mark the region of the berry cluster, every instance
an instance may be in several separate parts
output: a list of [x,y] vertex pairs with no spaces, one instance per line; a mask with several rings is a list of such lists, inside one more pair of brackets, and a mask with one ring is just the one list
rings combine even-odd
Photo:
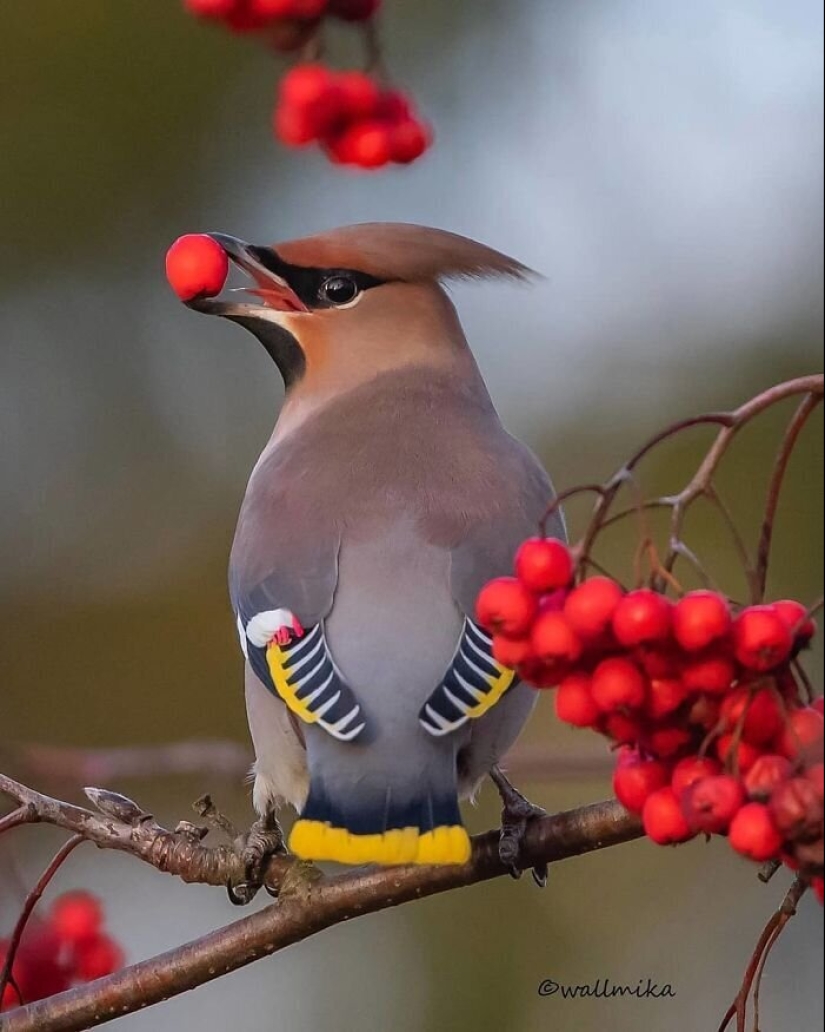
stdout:
[[[13,985],[18,987],[24,1003],[46,998],[79,983],[88,982],[112,973],[124,964],[122,947],[105,931],[103,910],[99,901],[89,893],[76,891],[58,897],[44,919],[29,921],[15,955],[11,972],[12,978],[5,988],[0,1001],[0,1011],[13,1009],[21,1002]],[[0,940],[0,971],[4,966],[10,944],[7,940]]]
[[349,22],[367,21],[377,13],[381,5],[381,0],[184,0],[184,6],[191,13],[198,17],[218,22],[237,32],[274,32],[273,41],[279,49],[294,49],[281,41],[290,39],[290,34],[282,32],[284,24],[291,27],[296,23],[300,26],[312,25],[313,29],[322,18],[330,16]]
[[291,69],[282,80],[274,120],[276,134],[286,144],[297,147],[319,142],[333,162],[370,169],[380,168],[391,162],[408,165],[422,155],[430,144],[430,130],[415,114],[410,99],[399,91],[385,89],[371,76],[360,71],[335,72],[320,64],[302,64]]
[[[286,146],[301,147],[316,143],[333,163],[373,170],[393,164],[409,165],[423,155],[433,141],[430,127],[418,117],[411,99],[400,91],[386,87],[369,73],[358,71],[337,72],[320,63],[301,63],[289,71],[281,81],[273,122],[274,133]],[[381,0],[184,0],[185,7],[196,16],[222,24],[235,31],[258,34],[279,51],[296,51],[312,43],[325,17],[368,24],[381,8]]]
[[801,603],[789,600],[737,609],[719,593],[705,590],[689,592],[676,601],[647,587],[627,592],[610,577],[598,576],[574,585],[574,559],[564,542],[537,537],[523,543],[515,559],[515,576],[488,582],[477,599],[477,620],[493,634],[493,652],[500,663],[518,670],[523,679],[538,688],[554,688],[558,718],[575,726],[594,729],[609,738],[618,750],[613,790],[627,810],[640,814],[648,837],[661,844],[684,842],[700,833],[727,835],[734,850],[758,862],[779,859],[812,878],[821,898],[823,862],[823,700],[804,706],[791,663],[816,634],[816,626]]

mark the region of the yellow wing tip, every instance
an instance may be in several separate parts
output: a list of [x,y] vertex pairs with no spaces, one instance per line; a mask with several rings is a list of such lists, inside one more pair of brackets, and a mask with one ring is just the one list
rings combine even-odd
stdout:
[[471,851],[470,839],[465,829],[460,825],[439,827],[423,834],[413,827],[371,835],[358,835],[319,821],[300,819],[294,825],[289,838],[289,849],[301,859],[355,865],[372,863],[384,865],[423,864],[449,865],[462,864],[469,860]]

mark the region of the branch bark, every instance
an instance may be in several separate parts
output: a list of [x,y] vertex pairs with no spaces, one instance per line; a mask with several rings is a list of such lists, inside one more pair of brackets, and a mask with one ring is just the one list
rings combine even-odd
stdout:
[[[263,910],[197,940],[103,979],[12,1011],[0,1017],[0,1032],[71,1032],[93,1027],[182,993],[263,958],[335,925],[404,903],[486,881],[508,873],[498,857],[498,832],[491,832],[474,839],[471,861],[461,866],[368,869],[332,877],[323,876],[303,864],[287,858],[277,861],[281,868],[279,901]],[[562,860],[636,839],[642,835],[640,823],[616,802],[605,802],[536,820],[529,826],[524,849],[525,865]]]

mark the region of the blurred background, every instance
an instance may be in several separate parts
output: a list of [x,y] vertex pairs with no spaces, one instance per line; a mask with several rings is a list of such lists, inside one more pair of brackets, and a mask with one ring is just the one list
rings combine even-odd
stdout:
[[[113,784],[173,825],[207,789],[241,825],[252,817],[239,762],[247,745],[240,662],[224,584],[227,554],[245,481],[277,415],[282,392],[277,371],[251,336],[183,309],[163,281],[164,250],[180,233],[216,229],[262,243],[365,220],[416,221],[465,233],[517,256],[547,277],[531,289],[494,284],[454,290],[471,341],[507,426],[537,449],[561,488],[607,476],[642,441],[671,420],[739,403],[770,384],[822,366],[822,9],[812,0],[671,3],[666,0],[451,0],[386,0],[385,41],[390,67],[436,125],[437,147],[417,166],[376,176],[341,173],[314,153],[286,153],[268,134],[277,65],[262,47],[192,21],[174,0],[4,2],[0,75],[0,767],[64,797],[80,798],[79,780],[47,751],[33,767],[31,748],[151,746],[205,738],[227,743],[200,772],[138,780],[120,772]],[[732,998],[758,933],[786,889],[782,874],[767,888],[719,842],[666,852],[641,842],[558,865],[542,895],[526,880],[478,887],[345,926],[121,1024],[124,1029],[326,1029],[471,1030],[713,1030]],[[185,886],[130,859],[85,848],[71,856],[54,889],[85,885],[105,896],[112,929],[136,961],[237,917],[221,891]],[[770,592],[812,601],[822,592],[822,412],[803,437],[781,510]],[[775,951],[766,976],[763,1027],[806,1029],[822,1025],[822,912],[808,899]],[[608,766],[600,742],[557,725],[544,698],[525,745],[554,759],[551,777],[526,770],[520,786],[548,809],[577,805],[609,794]],[[786,409],[753,426],[725,467],[722,490],[747,531],[753,529]],[[62,838],[46,829],[22,828],[0,842],[0,934],[10,928],[23,894]],[[648,977],[674,985],[676,1001],[561,1001],[536,995],[542,979],[580,984],[600,977],[631,984]],[[698,434],[665,451],[647,467],[644,489],[650,494],[684,484],[708,439]],[[741,587],[719,524],[698,518],[690,542],[734,593]],[[478,831],[497,822],[497,799],[487,791],[468,821]],[[353,40],[343,31],[336,46],[351,56]],[[614,560],[627,555],[629,541],[616,540]],[[821,651],[809,668],[821,685]]]

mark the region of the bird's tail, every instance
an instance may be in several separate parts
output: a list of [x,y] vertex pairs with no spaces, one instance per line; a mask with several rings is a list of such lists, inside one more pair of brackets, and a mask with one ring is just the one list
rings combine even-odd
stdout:
[[456,793],[441,796],[427,790],[415,799],[389,788],[379,797],[365,798],[353,792],[355,798],[345,800],[327,788],[317,777],[313,777],[307,802],[290,835],[289,846],[293,853],[303,859],[357,865],[371,863],[387,865],[410,864],[462,864],[470,858],[470,841],[461,819]]

